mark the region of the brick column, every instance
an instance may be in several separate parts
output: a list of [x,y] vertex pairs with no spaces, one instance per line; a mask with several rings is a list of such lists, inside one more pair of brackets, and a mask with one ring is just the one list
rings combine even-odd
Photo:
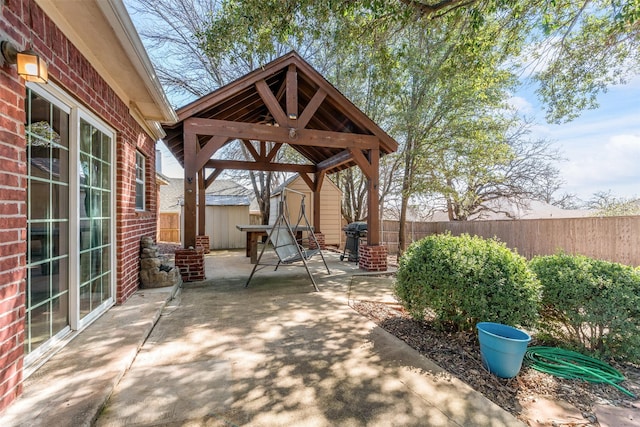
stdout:
[[206,254],[210,253],[210,239],[208,235],[200,235],[196,236],[196,247],[201,247],[204,249],[204,253]]
[[359,268],[368,271],[387,271],[388,266],[387,263],[387,254],[388,254],[386,246],[381,245],[375,246],[368,246],[365,244],[361,244],[359,248]]
[[194,249],[176,249],[175,254],[175,266],[180,269],[181,275],[184,282],[200,281],[205,279],[204,262],[204,250],[201,246]]
[[[323,233],[315,233],[315,236],[317,240],[321,250],[325,250],[326,249],[326,245],[325,236]],[[312,240],[314,239],[309,239],[309,249],[316,249],[315,241]]]

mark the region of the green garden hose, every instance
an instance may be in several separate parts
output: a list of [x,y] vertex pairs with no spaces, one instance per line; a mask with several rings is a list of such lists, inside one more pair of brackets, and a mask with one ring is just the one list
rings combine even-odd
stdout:
[[527,364],[536,370],[566,379],[577,379],[593,383],[606,383],[611,385],[632,398],[637,398],[634,394],[617,384],[625,379],[623,375],[611,366],[599,360],[571,351],[553,347],[535,346],[529,348],[525,355],[525,360]]

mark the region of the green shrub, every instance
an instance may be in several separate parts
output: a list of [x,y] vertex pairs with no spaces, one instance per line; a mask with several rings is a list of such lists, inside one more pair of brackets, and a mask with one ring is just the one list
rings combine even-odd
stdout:
[[507,248],[504,244],[492,239],[488,240],[467,235],[456,237],[446,234],[430,236],[412,244],[400,259],[395,290],[402,304],[414,318],[423,319],[428,311],[434,315],[437,324],[459,330],[471,330],[478,321],[490,321],[516,326],[531,326],[537,318],[539,286],[525,259]]
[[640,271],[631,267],[616,263],[589,258],[585,256],[560,253],[555,255],[534,257],[530,262],[530,268],[535,272],[543,287],[541,310],[540,333],[571,347],[605,357],[616,357],[636,362],[640,362]]

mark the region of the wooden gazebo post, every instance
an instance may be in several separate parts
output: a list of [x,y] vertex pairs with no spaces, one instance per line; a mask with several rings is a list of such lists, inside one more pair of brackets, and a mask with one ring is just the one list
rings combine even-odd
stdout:
[[314,233],[319,245],[321,250],[326,248],[326,243],[325,236],[322,232],[321,227],[321,214],[320,205],[321,191],[324,179],[325,174],[321,172],[314,173],[314,187],[312,188],[313,194],[313,221]]
[[205,254],[210,252],[210,236],[206,235],[205,225],[206,223],[206,189],[204,173],[204,168],[201,168],[198,172],[198,214],[197,218],[198,222],[198,232],[196,236],[196,247],[203,247]]
[[367,177],[368,193],[367,205],[368,209],[367,223],[368,227],[367,238],[367,245],[359,245],[359,268],[369,271],[387,271],[387,259],[388,251],[385,245],[381,245],[380,235],[379,184],[379,167],[380,149],[368,149],[366,159],[361,159],[359,165]]
[[183,243],[185,248],[196,247],[196,226],[197,214],[196,207],[197,185],[196,152],[197,137],[195,133],[188,132],[185,128],[184,135],[184,227],[184,234]]
[[379,206],[379,149],[371,149],[368,153],[368,158],[370,165],[371,176],[369,177],[367,182],[368,186],[368,222],[367,245],[370,246],[378,246],[380,242]]
[[204,248],[196,246],[196,232],[197,210],[196,203],[198,191],[197,149],[196,145],[198,144],[197,135],[186,125],[183,132],[184,158],[184,233],[183,240],[184,248],[175,250],[175,265],[179,269],[184,281],[196,281],[205,279],[204,268]]

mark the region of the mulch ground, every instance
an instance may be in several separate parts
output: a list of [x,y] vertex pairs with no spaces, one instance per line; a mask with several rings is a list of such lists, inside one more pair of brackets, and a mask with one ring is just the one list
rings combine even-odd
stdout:
[[[519,374],[513,379],[501,379],[489,373],[482,365],[477,337],[475,333],[451,333],[437,330],[427,321],[418,321],[413,319],[399,306],[380,303],[358,301],[351,304],[353,309],[372,320],[381,327],[405,342],[410,346],[524,422],[528,422],[524,409],[527,403],[543,398],[555,401],[562,400],[574,406],[582,413],[584,420],[572,425],[589,426],[599,426],[593,411],[593,406],[597,404],[631,408],[635,406],[633,400],[611,386],[561,379],[524,366]],[[640,396],[640,367],[627,364],[611,364],[627,378],[621,385]],[[538,345],[534,341],[530,345]]]

